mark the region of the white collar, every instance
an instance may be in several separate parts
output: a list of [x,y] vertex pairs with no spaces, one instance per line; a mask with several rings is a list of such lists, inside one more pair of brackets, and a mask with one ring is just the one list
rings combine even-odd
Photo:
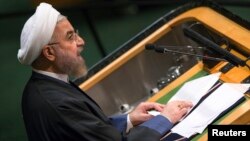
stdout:
[[58,79],[67,83],[69,83],[69,79],[68,75],[64,74],[60,74],[46,71],[38,70],[33,68],[33,72],[34,71],[38,73],[52,77]]

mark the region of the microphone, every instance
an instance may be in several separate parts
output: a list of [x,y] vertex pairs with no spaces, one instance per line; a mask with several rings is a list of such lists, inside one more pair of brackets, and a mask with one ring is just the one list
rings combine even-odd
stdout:
[[206,56],[198,54],[191,53],[179,51],[178,50],[168,49],[171,48],[176,48],[174,49],[182,47],[182,48],[184,47],[191,48],[206,49],[202,47],[183,46],[166,46],[160,45],[150,44],[146,44],[145,47],[145,49],[150,50],[154,50],[155,52],[162,53],[166,53],[170,52],[171,53],[183,54],[193,56],[199,57],[205,59],[216,61],[228,61],[226,60],[227,59],[214,57]]
[[190,28],[186,27],[184,27],[183,30],[185,35],[195,41],[201,44],[206,46],[207,47],[220,54],[221,55],[223,55],[226,60],[232,64],[234,64],[236,66],[245,66],[247,65],[245,61],[242,60],[236,56],[232,54],[228,51],[224,49],[223,49],[217,44],[209,39],[205,37],[199,33],[195,31]]

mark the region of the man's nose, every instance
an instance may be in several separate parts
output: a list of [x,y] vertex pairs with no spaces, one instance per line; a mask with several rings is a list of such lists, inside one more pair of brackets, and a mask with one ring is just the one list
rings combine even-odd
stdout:
[[80,45],[84,45],[85,43],[84,39],[80,36],[78,34],[77,39],[77,44]]

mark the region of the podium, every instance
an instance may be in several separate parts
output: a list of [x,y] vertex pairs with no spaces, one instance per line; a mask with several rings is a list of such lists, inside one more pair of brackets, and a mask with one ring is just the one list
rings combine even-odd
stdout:
[[[213,73],[222,72],[220,80],[225,82],[242,83],[250,83],[250,43],[249,39],[250,35],[249,29],[250,23],[231,13],[222,7],[210,1],[201,0],[186,4],[166,14],[130,40],[90,69],[87,77],[76,80],[80,88],[87,92],[103,109],[107,115],[119,114],[128,112],[141,101],[156,101],[162,103],[167,102],[171,95],[173,95],[183,83],[191,79]],[[249,94],[245,93],[246,100],[227,113],[213,124],[250,124],[250,105]],[[165,47],[171,50],[185,53],[170,52],[162,54],[144,49],[147,44],[152,44]],[[191,139],[193,140],[207,140],[206,130],[204,133]],[[199,35],[198,37],[189,32],[185,33],[185,29],[193,31]],[[184,53],[196,54],[194,55],[188,55]]]

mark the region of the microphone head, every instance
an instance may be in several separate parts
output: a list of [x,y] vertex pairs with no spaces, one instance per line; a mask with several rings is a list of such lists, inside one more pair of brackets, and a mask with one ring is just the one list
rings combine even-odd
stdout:
[[154,50],[155,49],[155,45],[153,44],[146,44],[145,47],[145,49],[150,50]]

